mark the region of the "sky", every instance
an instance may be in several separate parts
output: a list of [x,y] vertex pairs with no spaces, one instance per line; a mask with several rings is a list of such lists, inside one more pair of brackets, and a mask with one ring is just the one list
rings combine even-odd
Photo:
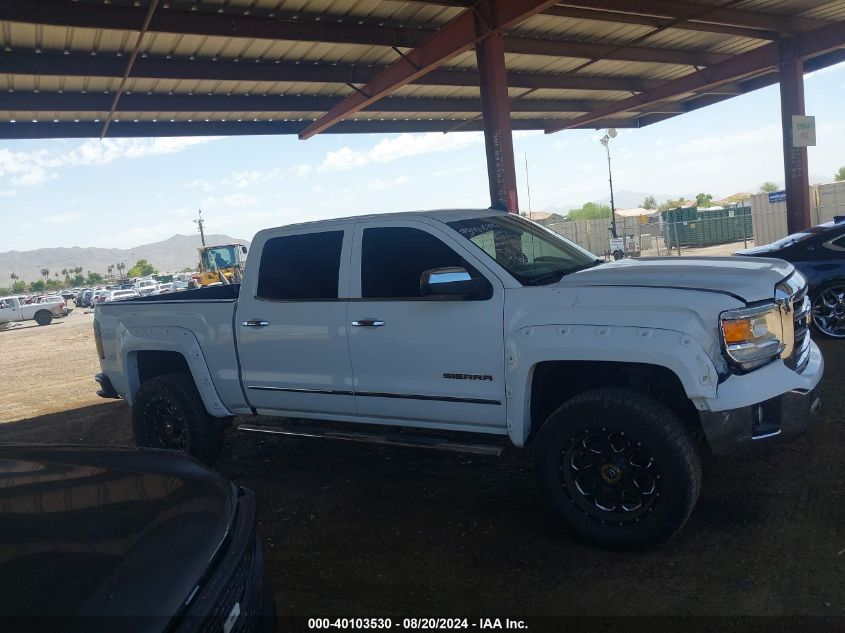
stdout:
[[[192,221],[201,207],[207,231],[249,240],[258,229],[303,221],[360,214],[438,208],[483,208],[489,205],[483,137],[479,131],[447,134],[323,135],[301,142],[295,136],[257,137],[0,141],[0,252],[62,246],[131,247],[197,231]],[[612,143],[614,189],[678,196],[706,192],[718,198],[742,191],[755,192],[765,180],[783,184],[779,94],[777,85],[637,130],[622,130]],[[603,131],[573,130],[546,135],[541,132],[516,132],[514,136],[521,211],[529,210],[525,164],[527,156],[532,211],[578,205],[609,197],[606,157],[599,140]],[[830,182],[836,170],[845,164],[845,63],[805,76],[806,113],[816,117],[817,146],[809,149],[810,182]]]

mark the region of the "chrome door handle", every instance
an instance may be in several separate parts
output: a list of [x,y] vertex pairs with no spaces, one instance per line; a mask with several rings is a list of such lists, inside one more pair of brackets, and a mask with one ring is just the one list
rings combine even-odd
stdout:
[[385,321],[376,319],[361,319],[350,322],[352,326],[365,327],[380,327],[385,325]]
[[242,326],[249,327],[265,327],[269,325],[269,321],[258,319],[252,319],[254,320],[245,321],[241,323]]

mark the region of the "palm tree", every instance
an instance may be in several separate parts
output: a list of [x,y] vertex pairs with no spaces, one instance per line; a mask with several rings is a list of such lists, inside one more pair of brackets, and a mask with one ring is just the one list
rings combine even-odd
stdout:
[[12,272],[10,276],[13,282],[13,283],[19,279],[18,275],[15,274],[17,273]]
[[110,264],[109,264],[107,268],[107,270],[109,277],[113,277],[112,273],[114,269],[114,265]]
[[49,269],[43,267],[40,271],[41,275],[45,278],[45,281],[49,279],[49,275],[50,273]]
[[66,268],[64,269],[62,269],[61,273],[64,279],[67,279],[68,277],[68,269]]

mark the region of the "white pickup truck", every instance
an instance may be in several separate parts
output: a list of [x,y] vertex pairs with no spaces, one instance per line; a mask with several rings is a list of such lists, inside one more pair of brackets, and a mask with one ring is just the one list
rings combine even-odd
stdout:
[[[539,485],[557,515],[579,537],[608,547],[639,547],[657,543],[681,529],[701,490],[701,453],[719,453],[803,432],[817,407],[824,360],[809,335],[806,281],[788,262],[756,258],[660,258],[607,262],[526,219],[493,210],[451,210],[348,218],[263,230],[256,236],[241,286],[222,286],[98,305],[93,325],[103,373],[97,376],[102,397],[123,397],[130,405],[138,444],[183,449],[208,462],[216,457],[233,416],[256,415],[367,424],[336,438],[355,439],[372,424],[423,429],[435,436],[446,431],[471,433],[466,441],[426,439],[428,446],[482,451],[500,436],[516,447],[532,446]],[[413,444],[420,431],[378,437],[380,441]],[[270,419],[240,425],[252,431],[280,432]]]
[[0,297],[0,329],[11,323],[31,320],[35,320],[38,325],[42,326],[50,324],[54,318],[67,316],[70,312],[65,301],[60,298],[30,304],[22,303],[18,297]]

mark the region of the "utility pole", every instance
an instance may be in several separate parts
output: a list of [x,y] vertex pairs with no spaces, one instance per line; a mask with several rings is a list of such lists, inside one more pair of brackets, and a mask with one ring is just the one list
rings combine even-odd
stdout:
[[201,214],[201,208],[198,212],[198,219],[192,221],[198,225],[199,230],[201,237],[202,246],[204,247],[206,246],[204,234],[204,229],[203,220]]
[[611,208],[611,231],[613,239],[618,237],[615,216],[615,207],[613,189],[611,164],[611,160],[609,148],[609,141],[617,136],[616,128],[610,128],[604,136],[599,140],[606,149],[607,155],[609,179]]
[[526,183],[528,203],[528,211],[530,215],[532,208],[531,203],[530,188],[530,184],[528,166],[527,157],[527,153],[524,153],[524,159],[526,179]]

